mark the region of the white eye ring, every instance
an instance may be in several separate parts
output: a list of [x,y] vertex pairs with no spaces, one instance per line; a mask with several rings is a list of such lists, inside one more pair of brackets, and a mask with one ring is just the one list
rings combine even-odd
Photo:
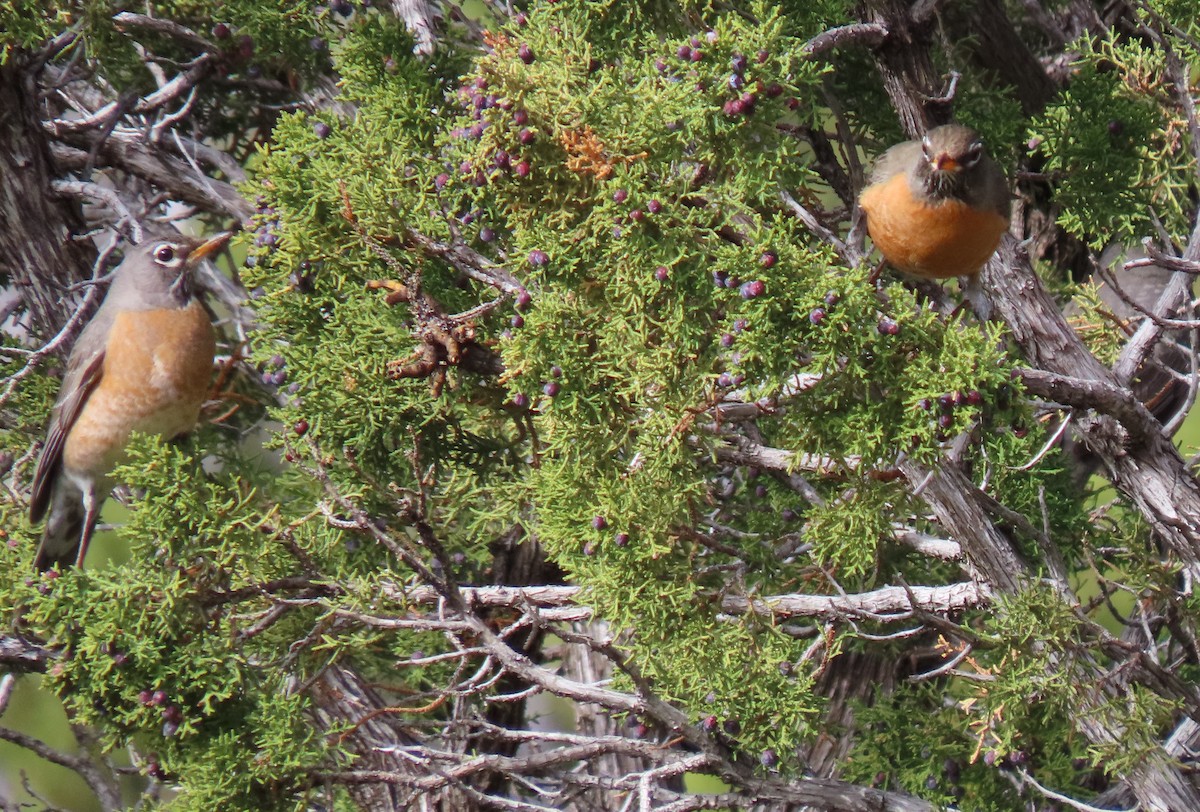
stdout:
[[922,152],[927,160],[931,160],[932,158],[933,149],[932,144],[928,136],[925,136],[922,140]]
[[168,244],[162,244],[155,249],[154,253],[154,257],[157,262],[164,265],[173,264],[176,259],[176,253],[174,247]]

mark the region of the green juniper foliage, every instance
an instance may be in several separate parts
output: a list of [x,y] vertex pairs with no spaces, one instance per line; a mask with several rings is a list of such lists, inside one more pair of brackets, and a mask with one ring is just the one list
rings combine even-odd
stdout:
[[[814,107],[824,66],[802,58],[781,17],[763,8],[756,26],[733,14],[714,17],[713,37],[659,37],[649,30],[634,55],[606,65],[584,34],[606,20],[593,9],[552,8],[493,35],[494,49],[435,99],[395,33],[370,22],[337,53],[357,79],[369,64],[388,66],[369,95],[348,80],[346,92],[364,102],[353,122],[287,118],[262,163],[263,224],[279,223],[279,247],[261,250],[247,282],[262,287],[265,312],[302,389],[284,424],[307,418],[322,447],[353,449],[356,465],[378,464],[390,479],[413,486],[405,459],[416,441],[421,459],[437,467],[434,503],[449,515],[474,512],[471,529],[519,516],[575,582],[585,585],[600,613],[628,631],[637,666],[665,695],[696,713],[740,720],[745,750],[789,752],[811,732],[810,674],[779,675],[778,662],[795,661],[806,649],[760,619],[718,623],[710,596],[722,580],[698,575],[691,561],[705,549],[690,528],[709,520],[746,525],[761,593],[785,592],[809,568],[777,562],[763,541],[806,526],[821,558],[848,581],[868,574],[890,521],[880,508],[905,497],[903,486],[878,484],[851,470],[812,515],[777,488],[730,480],[722,497],[696,449],[712,445],[711,430],[697,424],[695,412],[743,381],[751,395],[777,391],[802,369],[826,379],[765,428],[772,445],[880,462],[899,445],[919,454],[936,454],[936,439],[967,427],[979,414],[967,406],[941,425],[929,401],[947,392],[976,392],[992,403],[1011,387],[992,332],[947,324],[898,286],[889,287],[886,311],[864,283],[866,269],[829,273],[835,259],[780,210],[777,190],[817,185],[791,140],[771,122]],[[470,372],[456,371],[436,399],[423,379],[390,381],[385,370],[419,352],[406,323],[411,314],[362,289],[373,278],[420,273],[421,286],[452,313],[492,297],[435,259],[392,248],[386,262],[369,245],[403,238],[409,228],[439,240],[461,235],[493,261],[506,263],[532,297],[528,308],[506,304],[477,325],[482,339],[502,355],[507,398]],[[754,115],[728,115],[730,64],[738,56],[751,61],[745,81],[770,86]],[[506,448],[506,465],[482,471],[465,448]],[[435,132],[421,111],[446,103]],[[468,554],[479,537],[472,532],[452,541]],[[721,233],[733,224],[742,235],[733,242]],[[711,177],[697,193],[697,173]]]
[[[534,540],[612,631],[642,681],[697,722],[713,718],[737,757],[782,756],[769,770],[802,776],[796,751],[825,733],[815,684],[836,655],[894,627],[875,619],[798,631],[769,614],[724,612],[726,595],[828,594],[958,579],[956,566],[907,552],[893,538],[897,522],[939,534],[895,466],[900,457],[934,464],[958,437],[961,467],[999,503],[1027,520],[1012,531],[1035,572],[1043,567],[1042,533],[1084,579],[1118,571],[1149,592],[1171,582],[1158,563],[1095,561],[1094,548],[1139,534],[1134,517],[1115,510],[1099,530],[1078,498],[1059,450],[1038,454],[1047,437],[1011,372],[1018,363],[998,326],[946,314],[894,278],[877,288],[797,219],[778,193],[834,206],[835,195],[794,132],[839,116],[881,148],[900,134],[859,53],[818,60],[803,50],[809,38],[847,19],[849,3],[754,3],[740,12],[715,4],[584,2],[533,4],[515,19],[489,20],[484,50],[452,47],[432,61],[418,59],[403,24],[373,9],[346,18],[307,2],[196,3],[154,3],[156,15],[203,29],[223,19],[232,31],[222,50],[251,38],[242,68],[302,83],[332,62],[346,108],[285,112],[252,134],[236,128],[241,100],[210,90],[199,104],[227,125],[252,176],[241,189],[257,208],[241,275],[261,322],[251,361],[279,384],[280,400],[203,428],[181,447],[137,437],[117,478],[133,487],[128,563],[36,578],[28,567],[36,537],[18,500],[0,503],[8,545],[0,549],[3,616],[11,628],[35,630],[63,652],[46,681],[79,721],[97,726],[107,747],[136,746],[147,772],[179,783],[178,809],[301,809],[315,769],[355,763],[339,738],[311,727],[302,686],[330,662],[351,663],[402,697],[447,685],[453,662],[398,668],[395,663],[444,650],[444,635],[356,624],[353,612],[379,609],[386,587],[416,586],[422,574],[364,532],[350,532],[338,495],[403,544],[422,542],[411,518],[420,503],[460,583],[489,584],[492,540],[514,529]],[[1167,700],[1142,689],[1099,708],[1127,730],[1126,750],[1090,748],[1071,724],[1082,686],[1063,681],[1061,664],[1099,635],[1048,589],[1033,587],[956,619],[979,636],[962,677],[909,685],[856,710],[863,730],[841,776],[976,810],[1014,809],[1020,796],[998,767],[1034,763],[1043,784],[1086,795],[1093,769],[1115,774],[1139,762],[1170,717]],[[1094,246],[1145,234],[1151,210],[1176,229],[1189,161],[1176,151],[1139,45],[1084,41],[1071,85],[1028,129],[1060,201],[1063,227]],[[42,19],[0,2],[6,56],[80,20],[83,48],[115,72],[148,81],[109,3],[62,4]],[[803,499],[787,476],[732,457],[717,403],[759,403],[761,445],[787,451],[815,498]],[[956,104],[1009,165],[1020,151],[1011,98],[968,79]],[[38,434],[57,382],[34,375],[8,403],[3,446],[19,457]],[[326,585],[261,629],[253,625],[273,600],[255,589],[304,569]],[[239,441],[256,409],[269,408],[273,459]],[[461,243],[507,288],[476,279],[437,247]],[[963,644],[927,633],[927,646],[950,658]],[[487,369],[449,358],[454,350],[489,360]]]
[[1174,149],[1161,142],[1165,115],[1150,97],[1155,88],[1137,86],[1162,72],[1161,53],[1143,49],[1134,44],[1107,40],[1097,44],[1082,55],[1072,84],[1031,128],[1039,148],[1047,156],[1046,170],[1055,176],[1057,198],[1063,202],[1062,226],[1097,249],[1115,239],[1133,241],[1148,230],[1151,212],[1161,212],[1175,230],[1183,224],[1176,217],[1187,209],[1179,204],[1186,193],[1188,166],[1180,165]]

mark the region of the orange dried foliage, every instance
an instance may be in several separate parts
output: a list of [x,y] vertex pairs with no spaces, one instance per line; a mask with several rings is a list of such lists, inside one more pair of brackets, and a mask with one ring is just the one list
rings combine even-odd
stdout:
[[482,35],[485,46],[498,54],[511,45],[511,40],[505,35],[501,33],[492,34],[492,32],[485,30]]
[[593,174],[599,179],[604,180],[611,176],[615,165],[620,164],[628,164],[648,157],[648,152],[643,152],[630,156],[613,156],[608,154],[604,144],[595,134],[591,127],[585,125],[582,129],[565,131],[559,135],[560,142],[568,155],[566,165],[572,172]]

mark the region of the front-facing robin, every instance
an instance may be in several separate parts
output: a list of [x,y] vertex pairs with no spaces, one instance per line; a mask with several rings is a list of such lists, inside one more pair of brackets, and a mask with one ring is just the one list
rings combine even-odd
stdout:
[[223,246],[231,235],[225,233],[203,242],[182,236],[153,240],[133,248],[115,270],[107,296],[73,347],[36,471],[29,512],[34,524],[46,515],[46,526],[34,563],[39,570],[73,563],[81,567],[102,505],[112,487],[110,471],[120,461],[132,431],[172,438],[193,429],[210,384],[216,342],[211,320],[193,290],[192,271],[198,262]]
[[885,260],[897,269],[921,277],[939,279],[976,274],[996,249],[1010,222],[1011,200],[1004,172],[986,153],[980,135],[969,127],[953,124],[932,128],[921,141],[908,141],[889,148],[876,162],[869,185],[860,195],[860,206],[866,215],[868,233]]

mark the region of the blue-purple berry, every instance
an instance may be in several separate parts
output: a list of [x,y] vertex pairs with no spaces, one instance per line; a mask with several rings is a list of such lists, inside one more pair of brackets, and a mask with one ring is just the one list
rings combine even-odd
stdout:
[[235,51],[236,56],[243,61],[248,61],[254,56],[255,50],[254,38],[249,35],[243,35],[238,38]]
[[760,280],[754,280],[741,284],[739,292],[743,299],[752,299],[763,295],[766,291],[766,287],[764,282]]

